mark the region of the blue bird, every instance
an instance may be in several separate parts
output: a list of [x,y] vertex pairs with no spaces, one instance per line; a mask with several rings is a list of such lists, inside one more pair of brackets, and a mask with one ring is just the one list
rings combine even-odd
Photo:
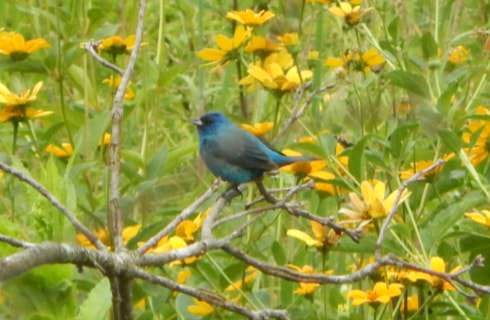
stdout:
[[308,161],[312,158],[300,157],[289,157],[274,149],[263,141],[255,136],[235,125],[221,113],[215,112],[210,112],[193,121],[197,128],[199,135],[200,155],[203,160],[210,171],[216,176],[235,185],[252,181],[259,181],[265,172],[299,161]]

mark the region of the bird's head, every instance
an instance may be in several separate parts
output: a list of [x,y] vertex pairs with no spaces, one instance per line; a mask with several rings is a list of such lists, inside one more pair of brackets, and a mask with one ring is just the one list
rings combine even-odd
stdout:
[[233,124],[226,118],[224,114],[217,112],[211,112],[205,114],[199,118],[192,121],[192,122],[197,128],[200,134],[210,134],[214,132],[220,128],[228,126]]

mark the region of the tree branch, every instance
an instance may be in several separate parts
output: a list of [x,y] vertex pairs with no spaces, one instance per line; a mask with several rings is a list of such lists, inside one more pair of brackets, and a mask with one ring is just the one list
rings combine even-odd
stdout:
[[84,43],[83,44],[83,48],[98,62],[107,68],[112,70],[119,74],[119,75],[123,75],[124,71],[116,65],[108,61],[98,54],[97,49],[97,48],[100,43],[100,41],[99,41],[90,40]]
[[164,237],[171,233],[178,225],[180,223],[195,213],[198,208],[214,194],[219,185],[219,180],[215,180],[209,189],[191,204],[180,212],[173,220],[164,227],[164,229],[152,237],[142,246],[137,250],[138,254],[144,254],[148,250],[153,247]]
[[134,69],[142,41],[144,28],[144,20],[146,5],[146,0],[140,0],[139,5],[138,19],[137,23],[135,45],[132,51],[118,87],[115,94],[112,107],[112,128],[111,137],[110,160],[110,169],[111,173],[110,186],[109,217],[109,224],[111,228],[113,241],[116,251],[121,251],[123,247],[122,235],[123,221],[120,205],[120,160],[121,138],[121,125],[123,113],[123,101],[125,93]]
[[393,206],[384,221],[381,228],[376,242],[375,253],[375,258],[380,258],[381,256],[382,243],[383,243],[385,235],[387,229],[398,209],[402,195],[406,188],[411,184],[419,180],[428,173],[432,171],[445,164],[446,161],[440,159],[434,163],[430,166],[416,173],[411,177],[403,182],[398,189],[398,190]]
[[0,234],[0,242],[3,242],[9,244],[9,245],[14,247],[27,249],[31,248],[35,246],[35,244],[21,240],[19,240],[15,238]]
[[0,170],[1,170],[16,177],[18,179],[28,184],[44,197],[67,218],[77,231],[81,233],[97,248],[101,250],[106,250],[105,245],[82,223],[77,219],[76,215],[67,208],[53,195],[42,185],[37,181],[18,170],[4,163],[0,162]]
[[331,88],[335,87],[335,84],[328,84],[321,87],[317,89],[310,93],[302,105],[301,101],[304,95],[305,90],[311,86],[311,82],[310,82],[298,88],[296,93],[295,102],[289,118],[285,121],[283,126],[278,133],[274,138],[274,140],[282,136],[289,131],[290,127],[304,114],[306,110],[312,102],[314,97],[319,94]]
[[211,304],[231,311],[242,315],[250,319],[256,320],[260,320],[272,318],[279,319],[288,319],[287,311],[281,310],[276,310],[268,309],[257,311],[253,311],[227,300],[222,296],[180,284],[164,277],[151,274],[135,267],[130,273],[133,277],[142,279],[155,284],[163,286],[171,290],[180,292]]

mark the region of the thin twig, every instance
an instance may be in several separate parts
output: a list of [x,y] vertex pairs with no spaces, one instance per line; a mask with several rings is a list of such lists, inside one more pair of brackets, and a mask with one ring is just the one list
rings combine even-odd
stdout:
[[67,208],[53,195],[42,185],[37,181],[18,170],[4,163],[0,162],[0,170],[1,170],[16,177],[18,179],[28,184],[43,196],[56,208],[67,218],[77,231],[81,233],[97,248],[101,250],[106,250],[105,246],[84,224],[77,219],[76,215]]
[[[264,273],[291,281],[300,282],[326,284],[332,284],[351,283],[356,282],[376,273],[381,267],[388,266],[395,266],[422,272],[431,275],[441,278],[449,282],[457,282],[463,286],[471,289],[480,294],[490,294],[490,286],[486,286],[475,283],[469,280],[462,279],[461,274],[457,273],[452,274],[443,272],[439,272],[404,261],[400,258],[391,256],[392,255],[382,257],[358,270],[349,274],[341,275],[327,275],[320,273],[315,273],[307,274],[271,264],[252,257],[248,255],[243,251],[228,244],[223,246],[223,250],[231,255],[247,264],[255,267]],[[467,271],[474,267],[481,266],[481,258],[477,263],[473,263],[464,269]]]
[[135,44],[126,67],[122,75],[121,80],[114,97],[112,108],[112,124],[110,158],[110,169],[111,173],[110,186],[109,215],[109,219],[113,241],[116,251],[121,251],[124,247],[121,235],[123,226],[123,220],[120,205],[120,169],[121,161],[120,157],[121,141],[121,125],[123,114],[123,101],[125,93],[134,69],[140,48],[142,43],[144,27],[144,20],[146,5],[146,0],[140,0],[139,5],[138,19],[137,23]]
[[295,98],[294,106],[293,106],[290,117],[286,120],[283,126],[278,133],[273,139],[277,139],[282,136],[289,131],[290,127],[304,114],[306,110],[311,104],[315,96],[331,88],[335,87],[335,84],[328,84],[321,87],[317,89],[310,93],[302,105],[301,101],[304,95],[305,90],[311,86],[311,82],[309,82],[304,85],[298,88]]
[[9,244],[9,245],[14,247],[28,249],[34,247],[35,245],[36,244],[32,243],[21,240],[15,238],[0,234],[0,242],[3,242]]
[[108,61],[98,54],[97,49],[100,43],[100,41],[89,40],[83,44],[83,48],[97,61],[104,66],[114,71],[120,75],[123,75],[124,71],[124,70],[120,68],[116,65]]
[[214,194],[219,185],[219,180],[216,180],[206,192],[204,193],[191,204],[180,212],[175,218],[164,227],[165,228],[152,237],[142,246],[137,250],[137,254],[144,254],[148,250],[154,246],[164,237],[174,231],[178,224],[188,218],[195,213],[198,208]]
[[242,315],[250,319],[256,320],[273,319],[288,319],[287,311],[283,310],[265,309],[266,310],[253,311],[227,300],[223,297],[217,294],[207,291],[201,290],[180,284],[170,279],[160,276],[151,274],[142,270],[143,269],[134,268],[130,273],[132,277],[143,279],[149,282],[163,286],[174,291],[180,292],[211,304],[231,311]]
[[375,253],[375,258],[381,258],[381,251],[386,231],[394,216],[398,210],[402,196],[407,187],[411,184],[419,180],[428,173],[432,171],[445,164],[446,161],[440,159],[432,164],[432,165],[416,173],[411,177],[403,182],[398,189],[398,190],[393,206],[384,221],[381,228],[376,242]]

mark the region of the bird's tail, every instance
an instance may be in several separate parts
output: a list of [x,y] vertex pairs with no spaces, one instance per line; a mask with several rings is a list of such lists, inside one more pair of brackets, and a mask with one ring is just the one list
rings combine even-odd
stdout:
[[281,160],[280,158],[280,161],[276,161],[276,164],[281,167],[284,166],[294,163],[301,162],[306,162],[311,161],[318,160],[317,158],[306,156],[283,156]]

